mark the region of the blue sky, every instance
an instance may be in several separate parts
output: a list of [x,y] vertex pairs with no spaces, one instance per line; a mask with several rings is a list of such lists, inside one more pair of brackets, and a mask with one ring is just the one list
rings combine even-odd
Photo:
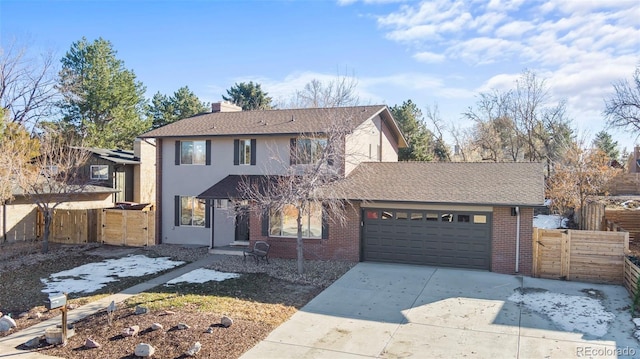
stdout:
[[[15,38],[35,51],[54,50],[60,59],[73,43],[83,37],[92,40],[101,37],[112,42],[118,56],[146,87],[149,99],[157,91],[169,95],[185,84],[205,102],[216,102],[235,82],[256,81],[276,100],[284,101],[312,79],[329,80],[344,74],[357,78],[359,96],[362,103],[397,105],[410,98],[422,109],[438,105],[443,121],[465,127],[470,125],[461,119],[461,113],[475,104],[479,92],[512,88],[524,69],[532,70],[548,84],[551,101],[567,100],[567,113],[581,133],[592,136],[606,126],[602,117],[603,101],[613,92],[612,83],[621,79],[631,79],[634,69],[640,62],[640,1],[584,0],[397,1],[391,0],[283,1],[62,1],[0,0],[0,40],[3,45]],[[629,149],[638,140],[627,132],[610,130],[616,140]]]

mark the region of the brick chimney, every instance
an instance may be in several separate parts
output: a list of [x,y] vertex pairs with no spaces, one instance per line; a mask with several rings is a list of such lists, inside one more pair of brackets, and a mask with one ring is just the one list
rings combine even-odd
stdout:
[[230,102],[224,101],[219,101],[221,102],[216,102],[211,104],[212,112],[211,110],[212,113],[223,112],[238,112],[242,111],[242,108]]

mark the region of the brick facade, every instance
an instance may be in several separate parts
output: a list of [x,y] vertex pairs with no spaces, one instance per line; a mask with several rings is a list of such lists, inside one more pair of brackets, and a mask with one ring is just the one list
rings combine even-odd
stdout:
[[[491,271],[500,273],[511,274],[516,274],[515,264],[516,260],[516,238],[517,216],[511,216],[511,207],[494,207],[493,214],[492,243],[492,262]],[[533,208],[520,208],[520,246],[519,269],[518,273],[525,275],[530,275],[532,271],[532,245],[533,223]]]
[[[343,226],[335,221],[329,221],[329,234],[328,239],[304,239],[303,244],[304,258],[311,260],[340,260],[356,262],[360,260],[360,209],[358,205],[354,203],[353,208],[349,207],[346,212],[347,220]],[[271,245],[270,250],[270,256],[277,258],[296,258],[296,238],[267,237],[262,235],[262,218],[252,212],[252,216],[250,220],[250,238],[251,246],[258,240],[265,241]]]
[[[328,239],[305,239],[303,245],[305,259],[316,260],[343,260],[356,262],[360,260],[361,242],[361,230],[360,207],[349,210],[347,214],[348,218],[344,227],[336,223],[330,222]],[[511,215],[511,207],[494,207],[493,213],[491,267],[491,271],[499,273],[515,274],[517,217]],[[296,238],[265,237],[261,235],[262,221],[261,216],[252,215],[250,223],[250,237],[251,245],[258,240],[267,241],[271,246],[270,255],[276,258],[296,258]],[[520,245],[519,274],[530,275],[532,270],[532,254],[533,208],[520,208]]]

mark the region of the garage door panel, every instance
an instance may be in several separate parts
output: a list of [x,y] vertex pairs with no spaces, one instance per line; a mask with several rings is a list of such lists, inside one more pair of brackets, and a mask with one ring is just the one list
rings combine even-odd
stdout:
[[[378,212],[385,214],[383,219],[368,218],[364,216],[363,240],[363,259],[367,260],[465,268],[490,269],[491,213],[466,213],[451,211],[438,211],[394,210],[389,209]],[[479,216],[487,220],[483,223],[474,223],[474,216]],[[410,221],[406,218],[415,218]],[[451,220],[446,222],[442,219]],[[425,220],[428,218],[436,220]]]

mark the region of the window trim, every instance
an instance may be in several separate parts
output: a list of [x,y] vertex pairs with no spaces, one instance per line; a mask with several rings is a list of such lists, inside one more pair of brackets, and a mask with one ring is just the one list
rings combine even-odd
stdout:
[[[109,165],[102,164],[99,164],[95,165],[90,165],[90,179],[93,180],[102,181],[109,180]],[[98,168],[104,169],[106,166],[106,177],[100,176],[94,176],[94,168]]]
[[[195,196],[183,195],[175,195],[175,220],[174,226],[177,227],[204,228],[210,228],[210,210],[211,204],[209,200],[200,199]],[[183,198],[192,199],[191,217],[190,224],[182,224],[182,215],[183,209],[182,202]],[[202,225],[194,225],[193,223],[195,207],[195,203],[201,203],[204,211],[202,221]]]
[[[284,223],[285,217],[281,214],[283,210],[277,211],[280,213],[275,213],[275,210],[271,209],[268,212],[268,217],[262,220],[267,220],[268,225],[266,233],[267,237],[276,238],[297,238],[297,221],[296,224],[296,234],[292,235],[287,235],[283,234]],[[318,236],[305,236],[305,227],[306,229],[306,233],[311,234],[311,222],[313,217],[319,214],[310,212],[303,216],[302,238],[314,240],[321,239],[327,239],[327,224],[324,217],[325,217],[323,209],[318,207],[320,218],[320,232]],[[272,234],[272,223],[275,216],[279,217],[279,234]]]
[[[315,163],[319,159],[314,157],[314,148],[318,148],[313,144],[322,141],[324,142],[324,149],[328,144],[328,139],[325,137],[301,137],[297,138],[291,138],[291,158],[290,163],[293,165],[306,165]],[[301,155],[301,143],[305,142],[309,141],[308,149],[310,151],[308,160]]]

